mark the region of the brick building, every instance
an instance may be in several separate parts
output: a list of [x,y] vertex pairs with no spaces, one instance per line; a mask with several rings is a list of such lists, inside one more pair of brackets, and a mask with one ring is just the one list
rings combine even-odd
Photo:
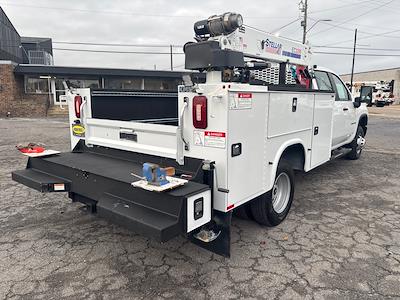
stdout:
[[0,118],[9,116],[28,117],[35,117],[46,116],[49,106],[49,99],[48,95],[42,94],[26,94],[24,90],[24,78],[19,76],[15,76],[14,71],[17,64],[10,61],[0,61]]

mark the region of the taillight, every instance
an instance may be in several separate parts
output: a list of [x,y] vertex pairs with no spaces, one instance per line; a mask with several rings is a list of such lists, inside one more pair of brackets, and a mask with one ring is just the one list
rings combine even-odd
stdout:
[[206,129],[207,127],[207,98],[204,96],[195,96],[193,99],[192,113],[193,121],[193,126],[198,129]]
[[75,96],[74,101],[74,105],[76,118],[80,118],[81,117],[81,113],[82,97],[80,96]]

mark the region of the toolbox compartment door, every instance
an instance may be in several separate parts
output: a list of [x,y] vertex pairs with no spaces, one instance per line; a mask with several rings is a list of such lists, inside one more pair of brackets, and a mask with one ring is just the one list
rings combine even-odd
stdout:
[[313,124],[313,128],[311,132],[312,138],[310,169],[314,168],[326,162],[330,159],[331,153],[332,136],[333,124],[333,110],[335,98],[332,94],[317,93],[319,94],[315,94],[314,105]]

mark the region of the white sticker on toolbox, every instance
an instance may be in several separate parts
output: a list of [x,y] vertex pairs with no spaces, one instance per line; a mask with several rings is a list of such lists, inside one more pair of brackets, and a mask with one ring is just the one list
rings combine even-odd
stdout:
[[251,109],[252,107],[252,93],[237,93],[230,97],[230,109],[232,110]]
[[193,141],[194,145],[199,146],[204,146],[204,131],[202,131],[194,130],[193,133]]
[[59,184],[54,184],[54,191],[64,191],[65,189],[65,184],[61,183]]
[[225,132],[221,132],[205,131],[204,136],[204,146],[208,147],[221,148],[225,148],[226,146],[226,134]]

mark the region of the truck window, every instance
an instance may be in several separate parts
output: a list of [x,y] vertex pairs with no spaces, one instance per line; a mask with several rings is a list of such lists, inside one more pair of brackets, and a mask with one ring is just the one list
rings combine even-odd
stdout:
[[335,100],[342,101],[349,101],[350,99],[349,94],[346,87],[345,86],[342,82],[336,75],[332,74],[331,73],[336,89],[337,99]]
[[333,89],[329,78],[327,73],[326,72],[316,71],[315,74],[315,78],[317,82],[318,88],[318,90],[327,91],[333,91]]

